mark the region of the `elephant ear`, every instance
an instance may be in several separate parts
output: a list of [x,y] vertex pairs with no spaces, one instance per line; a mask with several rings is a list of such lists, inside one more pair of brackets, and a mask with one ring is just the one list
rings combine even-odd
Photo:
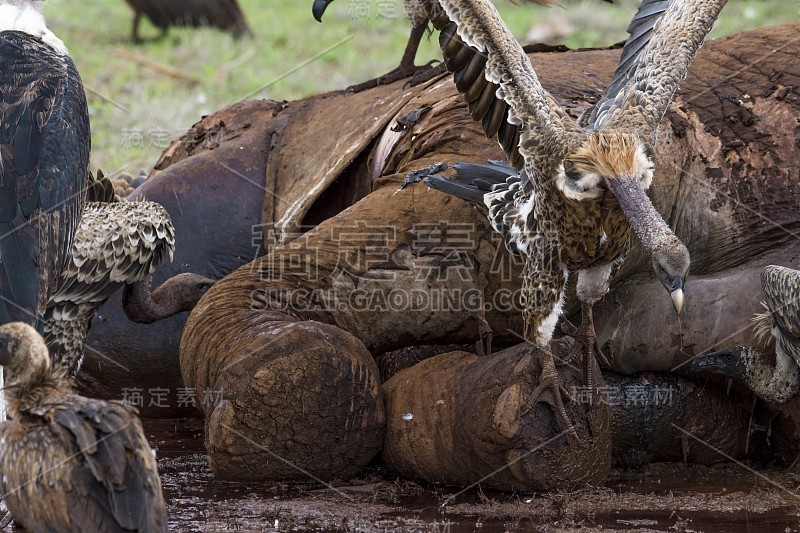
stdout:
[[[283,110],[287,115],[282,129],[273,136],[273,146],[277,148],[270,153],[266,171],[268,192],[265,196],[262,218],[264,226],[273,226],[278,242],[284,242],[297,232],[305,218],[312,215],[312,208],[326,208],[321,204],[315,205],[325,192],[386,128],[398,112],[414,96],[414,91],[405,91],[399,97],[397,83],[353,94],[343,92],[314,97],[295,103]],[[329,212],[311,217],[318,222],[333,215],[337,212]],[[326,124],[324,128],[309,128],[308,124]],[[382,168],[378,168],[372,173],[380,175]],[[341,209],[348,207],[352,202],[348,201]]]

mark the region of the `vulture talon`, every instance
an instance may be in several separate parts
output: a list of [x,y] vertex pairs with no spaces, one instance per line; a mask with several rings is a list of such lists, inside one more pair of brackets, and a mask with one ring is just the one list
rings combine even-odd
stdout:
[[435,66],[431,66],[432,61],[425,65],[421,66],[410,65],[410,66],[401,65],[387,73],[376,78],[350,86],[345,89],[348,92],[356,93],[383,85],[387,85],[408,78],[403,87],[412,87],[426,82],[447,71],[441,64]]
[[529,411],[537,403],[545,403],[550,407],[563,433],[567,435],[570,444],[581,444],[574,426],[569,418],[563,400],[572,398],[562,385],[556,369],[552,353],[549,346],[539,351],[542,366],[538,384],[531,393],[526,403]]

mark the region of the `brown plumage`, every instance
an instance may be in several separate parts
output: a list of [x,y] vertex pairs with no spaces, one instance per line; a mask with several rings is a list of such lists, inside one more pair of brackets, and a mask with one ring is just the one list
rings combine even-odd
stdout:
[[187,26],[191,27],[210,26],[231,32],[235,37],[239,37],[252,35],[237,0],[124,0],[134,12],[134,19],[132,29],[132,40],[137,43],[142,41],[139,34],[139,28],[142,16],[146,16],[150,22],[161,30],[163,37],[171,26]]
[[[504,234],[512,249],[526,256],[523,283],[525,337],[547,348],[561,311],[568,273],[578,271],[577,293],[582,305],[583,324],[571,332],[579,338],[571,358],[583,353],[590,386],[593,382],[589,357],[596,349],[591,306],[606,293],[610,277],[623,259],[633,229],[653,259],[655,272],[672,297],[677,313],[683,307],[683,284],[689,268],[688,251],[661,218],[644,192],[651,184],[654,166],[653,151],[658,124],[703,40],[726,1],[722,0],[644,0],[629,27],[632,37],[626,44],[606,95],[576,122],[570,118],[540,83],[527,56],[488,0],[439,0],[445,13],[434,18],[434,26],[442,30],[440,41],[447,66],[453,72],[457,87],[469,103],[473,119],[481,122],[488,136],[497,137],[511,164],[521,172],[504,183],[498,183],[482,197],[494,228]],[[554,365],[550,357],[541,380],[550,384],[536,393],[550,392],[554,409],[565,429],[574,432],[563,408]],[[449,192],[445,179],[428,179],[429,185]]]
[[0,493],[15,520],[31,531],[83,532],[88,531],[114,532],[119,531],[161,532],[167,530],[166,511],[154,457],[134,410],[118,402],[88,399],[71,392],[63,371],[52,371],[44,339],[31,327],[21,323],[0,325],[0,361],[8,375],[5,397],[12,420],[0,424]]
[[[429,76],[415,76],[411,83],[419,83],[442,72],[432,69],[430,63],[422,67],[415,66],[415,58],[421,41],[426,32],[430,18],[441,10],[435,0],[405,0],[404,4],[406,13],[410,21],[411,27],[410,35],[399,66],[388,73],[380,77],[355,86],[351,89],[357,91],[376,86],[391,83],[400,79],[416,74],[423,69],[429,69]],[[327,7],[334,0],[314,0],[312,11],[314,18],[318,21],[322,22],[322,17]],[[556,0],[521,0],[525,2],[548,6],[556,4]]]
[[775,364],[770,363],[765,355],[758,347],[740,346],[699,357],[692,362],[692,369],[697,372],[707,372],[738,380],[763,399],[780,404],[784,403],[796,397],[800,391],[800,271],[781,266],[769,265],[762,271],[761,280],[766,299],[763,303],[766,312],[755,315],[753,320],[758,339],[767,349],[774,340]]
[[78,371],[83,358],[85,341],[94,312],[118,290],[124,286],[138,295],[137,299],[125,306],[132,321],[149,323],[191,309],[215,280],[189,273],[181,274],[170,279],[150,294],[151,276],[166,256],[172,260],[175,245],[174,230],[169,214],[160,204],[146,201],[127,202],[116,197],[112,182],[101,174],[99,178],[91,181],[87,194],[87,203],[73,243],[69,261],[63,271],[57,291],[51,298],[43,316],[43,327],[47,344],[54,363],[65,367],[72,376]]

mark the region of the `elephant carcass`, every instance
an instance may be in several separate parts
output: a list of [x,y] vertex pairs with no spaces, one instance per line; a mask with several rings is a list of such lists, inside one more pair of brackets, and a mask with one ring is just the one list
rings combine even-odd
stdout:
[[[281,440],[269,425],[270,411],[255,408],[261,402],[252,390],[261,390],[283,417],[291,410],[293,431],[303,433],[303,440],[323,428],[323,413],[297,406],[290,392],[267,385],[261,373],[272,374],[272,356],[259,348],[259,334],[270,340],[278,326],[262,317],[277,312],[292,317],[282,321],[283,327],[312,326],[333,325],[358,338],[372,354],[418,343],[452,343],[475,339],[490,327],[504,342],[512,342],[519,329],[519,308],[496,305],[496,296],[513,294],[519,286],[519,269],[488,230],[485,220],[460,201],[415,184],[398,189],[408,172],[440,161],[483,160],[499,156],[499,149],[482,136],[448,82],[435,81],[419,89],[378,142],[371,162],[382,161],[382,177],[376,181],[374,192],[310,232],[229,275],[209,292],[190,317],[181,345],[181,365],[187,385],[201,392],[232,381],[238,384],[226,397],[224,425],[214,405],[205,410],[211,462],[228,476],[274,475],[265,453],[250,449],[246,472],[234,463],[237,451],[228,444],[244,434],[267,450]],[[718,66],[760,55],[759,50],[746,45],[756,41],[781,51],[777,63],[798,50],[792,39],[798,28],[796,24],[711,42],[703,50],[682,90],[697,100],[679,100],[670,110],[661,129],[654,195],[656,205],[690,247],[698,274],[735,266],[775,246],[783,247],[792,239],[763,222],[764,216],[785,228],[798,228],[798,191],[790,185],[797,168],[764,168],[761,150],[768,153],[796,123],[787,122],[768,131],[758,120],[724,125],[734,128],[761,128],[766,132],[743,146],[713,143],[707,125],[720,126],[719,110],[708,112],[709,100],[719,100],[730,85],[727,72]],[[534,60],[548,89],[576,116],[614,66],[615,52],[592,51],[535,55]],[[737,82],[763,110],[796,117],[799,103],[773,87],[764,87],[765,75],[750,73]],[[417,306],[416,295],[466,294],[478,295],[469,302],[450,298],[448,307],[428,300]],[[650,272],[649,261],[635,251],[626,265],[626,274]],[[262,362],[239,368],[233,363],[254,353]],[[330,384],[329,395],[353,386],[344,380]],[[739,164],[731,167],[727,147],[741,150]],[[347,361],[347,354],[337,347],[331,351],[330,361]],[[292,347],[299,363],[307,366],[302,343]],[[742,187],[770,193],[735,197]],[[298,456],[305,463],[314,451],[305,447]],[[340,423],[361,418],[355,410]],[[658,301],[670,305],[665,292]],[[364,428],[357,424],[353,434],[357,436]],[[255,461],[252,453],[259,453],[264,461]],[[573,74],[582,71],[590,82]],[[377,412],[371,403],[366,413]]]

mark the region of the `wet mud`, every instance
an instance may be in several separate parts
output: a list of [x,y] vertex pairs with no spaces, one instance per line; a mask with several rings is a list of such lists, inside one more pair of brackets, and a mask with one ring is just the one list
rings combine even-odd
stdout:
[[398,531],[427,532],[583,531],[756,532],[800,532],[800,481],[786,470],[759,466],[754,463],[728,463],[706,466],[677,463],[656,463],[636,471],[613,470],[606,484],[573,492],[547,493],[506,493],[483,490],[478,486],[465,489],[406,481],[379,467],[369,467],[360,477],[327,485],[310,479],[308,483],[276,484],[227,482],[215,480],[207,464],[203,446],[201,418],[174,420],[144,420],[147,435],[159,455],[159,467],[169,508],[170,531],[204,532],[229,531],[345,531],[375,532]]

